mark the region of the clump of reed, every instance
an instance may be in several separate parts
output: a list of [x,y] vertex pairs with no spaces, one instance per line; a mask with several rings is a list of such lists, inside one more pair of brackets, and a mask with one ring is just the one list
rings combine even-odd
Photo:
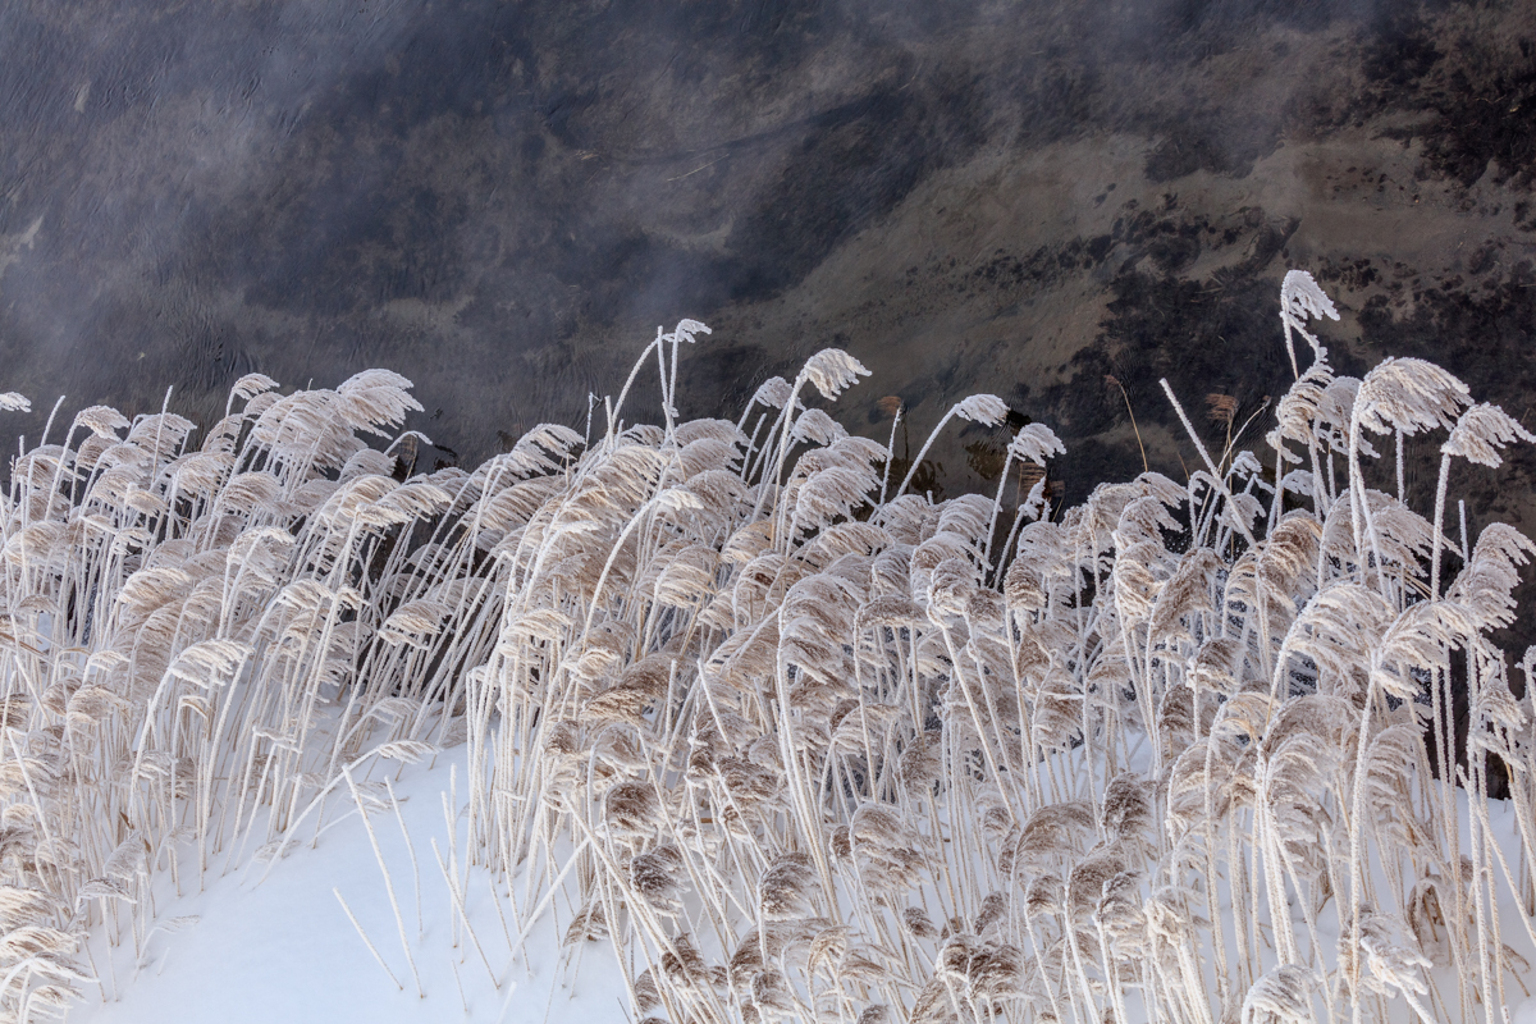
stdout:
[[[1452,463],[1499,464],[1504,446],[1536,437],[1432,363],[1388,359],[1359,381],[1334,373],[1311,322],[1337,314],[1308,274],[1292,271],[1281,293],[1282,330],[1297,381],[1277,404],[1266,455],[1205,448],[1170,389],[1201,462],[1184,484],[1155,472],[1097,488],[1080,507],[1050,508],[1042,488],[932,503],[891,478],[888,449],[848,433],[823,409],[868,371],[835,348],[760,387],[737,421],[680,419],[676,379],[683,348],[709,329],[691,320],[657,336],[586,434],[544,424],[480,467],[413,476],[357,435],[389,437],[415,405],[405,378],[375,369],[331,389],[281,395],[259,374],[236,383],[225,417],[194,447],[191,423],[167,412],[134,421],[97,407],[16,460],[3,512],[0,870],[5,911],[0,1010],[24,1021],[125,983],[82,961],[78,937],[93,926],[141,949],[156,921],[151,882],[167,872],[183,888],[253,856],[274,860],[317,835],[337,808],[389,812],[394,796],[363,767],[468,743],[469,842],[438,861],[462,915],[459,857],[508,877],[517,935],[543,913],[559,914],[568,944],[609,943],[626,969],[636,1018],[685,1022],[1237,1021],[1500,1020],[1536,943],[1533,711],[1490,635],[1516,615],[1512,592],[1535,545],[1504,523],[1446,535]],[[1406,504],[1404,437],[1443,436],[1434,508]],[[1050,429],[1031,423],[1009,445],[1006,461],[1043,465],[1063,449]],[[630,385],[654,366],[662,396],[660,424],[626,424]],[[1464,757],[1457,757],[1451,711],[1453,660],[1472,707]],[[1009,410],[996,396],[972,395],[946,415],[999,425]],[[1489,794],[1490,765],[1507,775],[1518,842],[1498,843],[1506,813]]]

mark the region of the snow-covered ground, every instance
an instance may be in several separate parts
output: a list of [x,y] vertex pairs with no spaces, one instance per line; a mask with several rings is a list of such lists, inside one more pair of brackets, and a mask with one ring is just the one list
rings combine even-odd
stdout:
[[[432,839],[446,859],[449,847],[442,802],[455,769],[462,780],[467,747],[461,745],[393,775],[394,764],[379,764],[375,779],[388,767],[419,870],[420,919],[410,850],[392,811],[375,812],[370,818],[398,899],[423,995],[417,993],[378,862],[356,810],[327,828],[314,848],[299,844],[268,871],[248,857],[221,877],[217,860],[203,892],[197,892],[195,875],[182,874],[184,896],[177,897],[168,872],[161,872],[156,893],[157,928],[149,935],[142,961],[136,964],[131,936],[112,951],[101,928],[91,939],[91,958],[102,980],[101,991],[86,987],[87,1000],[71,1010],[68,1021],[80,1024],[273,1024],[280,1021],[368,1022],[378,1024],[456,1020],[513,1024],[552,1022],[621,1022],[627,1019],[628,998],[607,942],[561,951],[560,938],[570,913],[560,904],[533,925],[517,957],[511,956],[518,937],[503,885],[493,900],[490,876],[471,868],[465,894],[470,923],[483,955],[456,924],[453,900],[434,854]],[[402,988],[378,965],[332,889],[342,897]],[[465,827],[458,817],[460,852]]]
[[[559,900],[534,923],[521,945],[504,884],[493,890],[489,873],[474,867],[466,874],[465,903],[477,946],[457,923],[453,899],[436,858],[450,856],[443,800],[456,790],[461,811],[466,747],[460,744],[429,761],[399,769],[382,762],[372,775],[381,780],[387,766],[410,844],[391,810],[374,812],[371,819],[398,901],[423,995],[418,995],[381,871],[358,813],[336,817],[313,847],[300,843],[271,868],[248,857],[222,875],[217,860],[203,891],[196,892],[195,875],[183,874],[184,895],[177,897],[168,872],[159,873],[155,925],[136,964],[131,936],[112,949],[102,928],[91,939],[91,958],[104,983],[68,1014],[72,1024],[200,1024],[271,1024],[276,1021],[364,1022],[386,1024],[452,1020],[514,1024],[615,1024],[632,1018],[624,984],[607,943],[591,943],[579,950],[559,946],[570,910]],[[1516,1003],[1507,1008],[1509,1024],[1536,1024],[1536,998],[1525,998],[1512,983]],[[1512,901],[1499,910],[1513,945],[1525,948],[1516,906]],[[388,966],[387,975],[349,920],[336,890]],[[1496,814],[1493,826],[1512,842],[1513,823]],[[459,813],[457,844],[463,850],[465,818]]]

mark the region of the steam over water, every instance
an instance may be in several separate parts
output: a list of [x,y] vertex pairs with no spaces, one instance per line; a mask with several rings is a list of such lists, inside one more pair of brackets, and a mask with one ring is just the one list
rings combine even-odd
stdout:
[[[582,424],[589,393],[612,393],[655,327],[692,315],[717,329],[684,360],[685,414],[738,414],[749,385],[832,343],[856,353],[907,406],[912,452],[950,404],[972,391],[992,391],[1066,439],[1065,494],[1142,467],[1124,400],[1128,397],[1153,466],[1183,478],[1173,418],[1155,383],[1164,375],[1199,413],[1211,394],[1235,398],[1238,424],[1290,382],[1270,298],[1287,265],[1309,268],[1341,302],[1336,364],[1359,371],[1383,353],[1438,359],[1529,425],[1534,301],[1530,110],[1536,99],[1536,20],[1528,5],[1313,3],[1086,2],[848,3],[290,2],[185,5],[147,0],[17,2],[0,23],[0,342],[7,387],[30,394],[41,411],[24,428],[35,437],[52,397],[152,411],[174,384],[173,409],[209,423],[233,378],[258,369],[291,386],[332,385],[363,366],[385,365],[413,379],[426,412],[411,423],[472,464],[541,419]],[[932,483],[955,492],[996,474],[1001,436],[972,432],[937,444]],[[873,392],[844,408],[852,430],[886,439],[889,416]],[[1518,522],[1523,509],[1488,485],[1488,511]]]

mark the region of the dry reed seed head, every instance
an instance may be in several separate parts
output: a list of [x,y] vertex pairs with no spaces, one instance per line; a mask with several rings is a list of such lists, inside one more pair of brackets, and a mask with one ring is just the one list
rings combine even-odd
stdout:
[[1331,369],[1324,361],[1318,361],[1302,373],[1281,398],[1276,407],[1277,426],[1266,436],[1266,440],[1272,447],[1285,452],[1286,462],[1301,462],[1302,457],[1284,449],[1283,442],[1288,440],[1303,445],[1310,445],[1314,440],[1317,421],[1322,417],[1328,388],[1335,379]]
[[[53,955],[69,956],[76,952],[78,943],[75,937],[56,928],[37,925],[26,925],[9,932],[0,938],[0,958],[20,958]],[[87,977],[80,980],[92,980]]]
[[855,1024],[890,1024],[890,1012],[887,1004],[873,1004],[861,1011]]
[[1320,670],[1319,685],[1324,692],[1353,689],[1353,671],[1368,663],[1371,649],[1387,626],[1396,616],[1395,610],[1378,591],[1350,582],[1336,582],[1314,595],[1291,626],[1283,642],[1280,653],[1281,663],[1292,652],[1303,654],[1315,662]]
[[870,372],[863,364],[843,350],[828,347],[809,358],[801,372],[801,377],[811,383],[823,397],[829,400],[836,399],[842,392],[855,383],[860,376],[869,376]]
[[561,946],[569,946],[584,942],[598,941],[609,937],[610,933],[603,902],[595,898],[588,901],[576,914],[567,928]]
[[1092,807],[1085,801],[1069,801],[1045,805],[1032,813],[1023,823],[1018,843],[1019,858],[1027,865],[1060,864],[1078,855],[1094,831],[1096,824]]
[[1477,615],[1485,628],[1507,626],[1513,621],[1515,610],[1513,592],[1520,582],[1519,568],[1527,564],[1536,552],[1536,544],[1515,528],[1503,523],[1491,523],[1481,532],[1466,566],[1453,582],[1445,595],[1448,602],[1462,604]]
[[827,641],[840,643],[852,630],[858,610],[866,595],[858,583],[845,577],[829,573],[821,573],[796,581],[786,591],[781,607],[781,614],[786,621],[805,622],[812,628],[822,633]]
[[373,475],[378,476],[390,476],[393,472],[396,464],[394,458],[374,449],[365,448],[350,456],[339,472],[338,481],[343,484],[361,476]]
[[[827,527],[802,547],[801,552],[808,562],[827,565],[827,569],[848,577],[848,573],[836,568],[841,561],[849,570],[856,565],[862,567],[862,583],[867,587],[873,583],[872,562],[867,560],[871,556],[879,553],[891,545],[892,540],[887,532],[876,526],[852,520]],[[855,555],[860,561],[847,561]]]
[[1066,454],[1066,447],[1050,428],[1040,423],[1030,423],[1022,427],[1008,446],[1008,453],[1016,460],[1032,462],[1043,467],[1052,455]]
[[[698,418],[677,425],[674,430],[674,439],[676,443],[685,447],[698,440],[709,439],[723,443],[730,449],[746,445],[748,438],[735,424],[728,420],[715,418]],[[741,457],[740,452],[733,451],[729,457],[738,461]]]
[[[1239,745],[1233,730],[1223,730],[1202,738],[1189,746],[1175,761],[1169,776],[1168,801],[1164,824],[1170,835],[1176,840],[1207,820],[1208,801],[1212,825],[1218,824],[1232,810],[1234,803],[1245,804],[1250,802],[1257,789],[1254,773],[1254,745]],[[1210,760],[1210,775],[1205,774],[1208,755]]]
[[1243,662],[1248,653],[1238,638],[1230,637],[1213,637],[1203,642],[1185,665],[1185,681],[1193,688],[1202,688],[1224,695],[1230,695],[1238,691]]
[[699,321],[689,318],[684,318],[678,322],[673,332],[665,337],[675,343],[682,342],[693,344],[699,334],[709,335],[713,333],[711,328]]
[[[981,568],[974,558],[974,548],[959,535],[949,532],[938,533],[925,541],[913,552],[909,566],[910,593],[914,601],[925,608],[935,600],[935,586],[939,588],[941,600],[945,597],[944,591],[950,591],[951,605],[956,597],[962,602],[981,579]],[[960,594],[952,593],[955,587],[960,587]],[[941,616],[947,612],[940,610]]]
[[1418,879],[1410,892],[1405,909],[1408,927],[1417,944],[1419,952],[1438,968],[1448,966],[1451,960],[1450,933],[1440,899],[1437,875]]
[[849,437],[848,432],[821,409],[808,409],[796,418],[790,434],[791,442],[808,442],[819,445],[829,445],[837,441]]
[[[1148,623],[1160,592],[1171,568],[1168,555],[1161,545],[1143,541],[1130,544],[1116,552],[1109,580],[1108,596],[1113,598],[1113,613],[1119,620],[1107,630],[1113,634],[1117,628],[1129,633]],[[1105,608],[1103,613],[1108,614],[1111,609]]]
[[654,834],[661,821],[656,792],[651,782],[624,781],[616,784],[609,790],[604,799],[605,814],[603,824],[612,836],[622,839],[640,839]]
[[1343,746],[1346,733],[1353,728],[1356,710],[1351,702],[1339,696],[1316,693],[1305,693],[1287,699],[1276,709],[1261,742],[1261,752],[1267,757],[1278,756],[1287,744],[1299,736],[1315,737],[1324,748],[1333,752],[1331,760]]
[[453,504],[453,498],[446,490],[423,478],[415,478],[397,487],[380,501],[379,505],[394,509],[409,519],[429,520],[444,513]]
[[243,376],[237,380],[231,388],[230,395],[231,401],[237,400],[248,403],[258,395],[275,390],[280,386],[278,382],[266,375],[259,373],[251,373]]
[[1314,972],[1300,965],[1286,964],[1272,968],[1256,981],[1244,996],[1241,1011],[1241,1024],[1311,1024],[1314,1020],[1311,1003],[1312,993],[1318,981]]
[[[644,713],[656,703],[658,696],[642,686],[621,683],[606,690],[582,704],[582,719],[592,723],[627,723],[633,726],[642,726],[645,722]],[[631,758],[624,758],[626,764]]]
[[434,600],[418,599],[406,603],[393,612],[378,629],[376,634],[381,641],[392,646],[406,645],[419,650],[429,649],[433,639],[452,615],[453,610]]
[[414,384],[405,377],[391,371],[376,368],[362,371],[349,378],[336,389],[335,407],[342,419],[352,428],[388,437],[384,428],[400,426],[409,411],[422,411],[422,406],[408,393]]
[[849,824],[851,852],[861,880],[878,902],[890,902],[898,893],[907,891],[920,884],[921,874],[928,866],[925,838],[909,828],[899,813],[891,807],[866,803],[855,812]]
[[1111,779],[1105,788],[1100,815],[1101,828],[1115,839],[1125,840],[1140,837],[1154,825],[1153,783],[1131,772],[1123,772]]
[[1413,806],[1412,778],[1423,750],[1421,727],[1416,723],[1404,723],[1390,726],[1371,738],[1366,749],[1366,775],[1364,793],[1376,828],[1383,841],[1389,840],[1405,847],[1420,847],[1430,840],[1429,829],[1419,818]]
[[981,494],[967,494],[948,500],[937,506],[938,517],[934,532],[953,534],[979,549],[985,546],[985,535],[989,526],[994,505],[993,501]]
[[1427,576],[1427,557],[1431,549],[1434,528],[1430,523],[1395,498],[1382,492],[1367,489],[1367,500],[1370,507],[1374,532],[1373,539],[1376,551],[1385,562],[1406,567],[1415,576]]
[[[1324,448],[1342,455],[1349,455],[1348,431],[1362,380],[1350,376],[1338,375],[1328,382],[1317,410],[1318,414],[1313,427],[1313,437],[1323,444]],[[1376,457],[1377,453],[1362,436],[1359,450],[1360,454],[1370,457]]]
[[770,921],[761,923],[748,929],[738,942],[728,961],[727,969],[731,986],[740,989],[750,986],[755,973],[776,962],[793,947],[810,939],[816,932],[816,926],[825,922]]
[[914,796],[931,796],[934,784],[941,777],[943,770],[941,734],[936,730],[916,733],[907,742],[898,759],[898,776],[908,793]]
[[674,917],[682,913],[682,905],[678,897],[687,889],[687,877],[681,852],[673,844],[664,844],[645,853],[637,854],[631,860],[629,874],[629,890],[643,898],[653,911],[664,916]]
[[1287,271],[1281,287],[1281,314],[1303,325],[1308,318],[1321,319],[1325,317],[1337,321],[1339,316],[1333,302],[1321,288],[1309,272],[1296,269]]
[[1419,674],[1432,669],[1449,670],[1451,648],[1466,646],[1476,638],[1480,623],[1464,609],[1451,602],[1429,601],[1410,606],[1395,618],[1371,647],[1369,659],[1370,682],[1395,698],[1412,701],[1425,690]]
[[57,914],[67,909],[63,901],[53,894],[37,888],[13,885],[0,885],[0,932],[8,932],[29,921]]
[[963,624],[955,620],[965,620],[974,609],[986,610],[985,600],[978,601],[980,574],[975,563],[968,558],[948,558],[936,565],[926,581],[928,591],[927,614],[929,621],[941,626],[948,625],[956,629],[963,628]]
[[912,1024],[957,1024],[961,1021],[959,997],[941,977],[934,977],[918,992],[907,1020]]
[[828,849],[834,860],[844,861],[852,858],[852,846],[851,829],[846,825],[840,825],[833,828],[828,834]]
[[[1151,486],[1138,482],[1117,484],[1101,483],[1095,487],[1084,504],[1067,511],[1060,524],[1066,530],[1065,545],[1069,550],[1084,547],[1095,553],[1112,550],[1115,545],[1113,534],[1118,527],[1126,507],[1135,500],[1146,497],[1162,500]],[[1144,508],[1129,521],[1130,525],[1146,522],[1156,514]],[[1181,503],[1187,496],[1183,489],[1179,489]],[[1149,535],[1157,536],[1155,530]]]
[[1129,500],[1123,507],[1112,535],[1117,554],[1144,544],[1159,552],[1163,552],[1162,531],[1177,533],[1181,527],[1169,513],[1167,505],[1155,496],[1147,495]]
[[25,396],[17,392],[5,392],[0,394],[0,411],[15,412],[31,412],[31,401]]
[[[734,532],[721,550],[722,561],[739,565],[748,565],[761,557],[782,562],[778,554],[770,551],[774,534],[774,521],[770,518],[751,523]],[[762,582],[766,585],[773,583],[771,576]]]
[[1252,748],[1261,740],[1267,725],[1272,719],[1280,702],[1266,690],[1246,690],[1230,696],[1221,706],[1217,713],[1213,727],[1214,731],[1235,737],[1247,749]]
[[783,377],[775,376],[769,378],[758,386],[749,405],[759,404],[778,409],[783,409],[790,399],[793,388]]
[[1171,644],[1176,637],[1191,642],[1195,640],[1194,620],[1201,613],[1212,613],[1216,611],[1212,590],[1223,567],[1221,559],[1210,549],[1198,548],[1184,553],[1172,575],[1160,589],[1151,615],[1150,634],[1153,640]]
[[[652,969],[647,968],[636,979],[632,988],[636,1010],[641,1013],[645,1013],[660,1006],[662,1002]],[[646,1018],[651,1021],[657,1018]]]
[[1229,470],[1230,477],[1237,482],[1250,482],[1259,489],[1268,493],[1273,493],[1274,487],[1263,478],[1267,469],[1252,450],[1241,450],[1234,456]]
[[124,882],[133,882],[147,866],[147,858],[151,851],[148,839],[138,831],[133,830],[116,846],[103,865],[101,872],[102,876]]
[[[1196,733],[1195,726],[1195,694],[1190,687],[1173,686],[1165,690],[1159,700],[1156,712],[1156,721],[1162,743],[1165,761],[1176,757],[1194,741]],[[1202,702],[1202,710],[1210,712],[1202,717],[1201,732],[1209,732],[1208,719],[1214,718],[1214,709],[1209,702]]]
[[910,599],[911,595],[910,579],[911,571],[911,558],[915,548],[903,543],[895,543],[876,554],[870,564],[870,584],[872,593],[878,596],[887,595]]
[[763,680],[771,679],[775,670],[780,638],[778,620],[776,616],[761,619],[754,628],[737,630],[712,653],[704,668],[704,683],[714,692],[734,691],[743,694],[756,694]]
[[1101,883],[1099,902],[1093,911],[1093,919],[1105,933],[1113,949],[1122,956],[1140,954],[1146,951],[1146,920],[1142,905],[1142,891],[1145,875],[1141,869],[1130,864],[1126,869],[1115,873]]
[[76,908],[78,913],[87,901],[96,899],[117,901],[132,904],[137,902],[131,889],[122,881],[107,876],[88,880],[76,891]]
[[1361,427],[1378,433],[1398,430],[1412,435],[1422,430],[1453,427],[1462,408],[1470,403],[1470,394],[1465,384],[1453,375],[1432,363],[1420,359],[1388,357],[1371,370],[1363,380],[1356,398],[1357,413]]
[[970,395],[954,406],[954,413],[964,419],[994,427],[1002,424],[1009,414],[1010,410],[1006,403],[996,395],[986,394]]
[[794,998],[789,983],[781,971],[775,969],[758,972],[751,977],[748,992],[744,995],[740,1009],[745,1024],[768,1024],[789,1019],[795,1012]]
[[196,426],[192,421],[173,413],[161,413],[136,418],[127,436],[127,441],[142,448],[158,463],[166,462],[174,458]]
[[830,751],[835,754],[859,754],[864,752],[866,738],[870,736],[881,736],[890,723],[900,718],[906,709],[896,706],[872,706],[867,709],[861,708],[859,700],[852,698],[845,698],[837,702],[829,717],[827,727],[831,730]]
[[1128,866],[1124,853],[1118,846],[1100,847],[1077,862],[1069,872],[1066,886],[1067,906],[1072,914],[1084,917],[1096,912],[1105,895],[1104,890],[1112,879],[1126,871]]
[[816,890],[817,878],[810,856],[802,853],[788,853],[776,858],[763,875],[759,885],[759,910],[764,920],[794,920],[814,915],[812,900]]
[[62,1010],[74,1004],[82,998],[80,989],[70,981],[56,981],[32,988],[26,997],[29,1007],[53,1008]]
[[841,467],[832,467],[816,473],[796,489],[792,520],[805,533],[817,533],[837,520],[851,515],[854,509],[865,503],[869,494],[879,485],[879,480],[870,472]]
[[745,508],[749,492],[747,486],[736,473],[721,469],[705,469],[690,477],[685,486],[700,499],[702,510],[721,519],[723,525],[735,522]]
[[675,452],[673,464],[665,474],[668,480],[687,481],[704,472],[727,472],[735,475],[731,470],[741,460],[741,453],[735,442],[704,434],[685,444]]
[[1258,576],[1262,582],[1292,600],[1306,596],[1315,586],[1316,561],[1323,527],[1314,516],[1303,511],[1285,513],[1264,539],[1259,560]]
[[255,651],[250,645],[234,641],[214,639],[197,642],[183,649],[172,663],[170,671],[173,675],[203,687],[219,686],[232,682],[245,662]]
[[661,964],[664,975],[676,990],[692,1001],[711,992],[723,994],[729,987],[729,971],[723,967],[709,967],[688,934],[683,933],[670,940],[670,947],[662,951]]
[[85,428],[95,435],[114,442],[118,440],[118,431],[128,428],[131,424],[127,417],[114,408],[99,405],[85,408],[79,411],[72,421],[71,432],[80,428]]
[[1021,950],[1010,944],[978,939],[972,936],[955,936],[946,941],[939,953],[936,973],[950,983],[962,985],[968,999],[984,1008],[985,1013],[997,1013],[1003,1009],[1003,1004],[1020,999],[1023,995],[1025,957]]
[[1033,563],[1024,557],[1018,557],[1013,560],[1004,576],[1004,591],[1007,608],[1016,615],[1023,616],[1046,609],[1047,593]]
[[1422,970],[1432,966],[1431,961],[1415,950],[1403,922],[1394,916],[1375,913],[1365,906],[1360,922],[1360,944],[1369,973],[1362,980],[1364,989],[1390,996],[1394,989],[1419,995],[1427,994],[1428,988]]
[[1499,450],[1515,440],[1536,442],[1535,436],[1497,406],[1481,403],[1472,406],[1462,413],[1441,450],[1445,455],[1460,457],[1485,466],[1498,467],[1503,463]]
[[904,494],[888,501],[874,512],[870,521],[886,530],[898,544],[915,546],[932,535],[937,522],[938,512],[924,497],[911,494]]
[[914,906],[909,906],[902,911],[902,923],[909,934],[918,939],[930,939],[937,938],[939,933],[928,914],[924,909]]
[[234,467],[233,455],[220,452],[211,453],[195,452],[181,457],[170,464],[172,488],[182,497],[195,497],[208,500],[221,488],[228,474]]
[[783,773],[775,756],[773,760],[736,757],[719,758],[717,765],[721,783],[733,802],[749,808],[761,804],[770,804],[779,796],[783,786]]
[[1003,923],[1008,914],[1010,906],[1010,898],[999,892],[992,892],[983,899],[971,929],[976,935],[983,935],[995,927]]
[[1263,503],[1256,497],[1248,493],[1239,492],[1231,495],[1231,500],[1224,505],[1221,511],[1219,520],[1222,525],[1240,534],[1252,534],[1265,510]]
[[1230,429],[1237,411],[1238,403],[1235,396],[1215,392],[1206,394],[1205,398],[1210,419],[1219,425]]

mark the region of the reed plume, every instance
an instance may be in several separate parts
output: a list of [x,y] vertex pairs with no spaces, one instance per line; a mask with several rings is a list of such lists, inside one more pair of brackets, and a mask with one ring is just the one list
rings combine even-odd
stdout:
[[[1432,363],[1390,359],[1358,381],[1335,373],[1309,323],[1338,314],[1308,274],[1287,274],[1280,314],[1296,382],[1274,406],[1271,465],[1231,444],[1180,484],[1156,472],[1099,487],[1078,507],[1052,508],[1043,489],[934,501],[906,492],[916,468],[888,495],[891,451],[841,425],[829,405],[869,371],[837,348],[760,387],[737,422],[681,418],[677,360],[710,330],[694,320],[658,332],[631,373],[657,372],[664,398],[658,425],[624,423],[627,383],[597,437],[542,424],[482,467],[398,475],[419,436],[398,430],[416,406],[407,379],[381,369],[287,396],[260,374],[241,378],[205,439],[170,410],[133,420],[101,406],[75,413],[63,438],[14,459],[0,524],[0,1013],[24,1021],[125,982],[82,966],[76,935],[96,928],[137,954],[155,925],[152,888],[165,872],[184,890],[254,858],[273,865],[349,806],[363,816],[396,810],[392,790],[365,780],[373,761],[419,761],[444,745],[467,744],[468,843],[436,851],[459,920],[467,926],[467,866],[522,880],[508,942],[559,906],[567,948],[607,942],[625,968],[636,1015],[676,1021],[1106,1021],[1146,1016],[1186,1024],[1489,1014],[1536,949],[1536,931],[1497,908],[1528,899],[1536,862],[1530,696],[1516,697],[1493,635],[1521,613],[1515,594],[1535,544],[1504,523],[1457,544],[1442,532],[1451,458],[1497,467],[1507,446],[1534,436]],[[1369,436],[1445,432],[1434,508],[1380,489]],[[1066,449],[1047,426],[1019,428],[1005,458],[1043,469]],[[997,396],[972,395],[945,414],[1000,427],[1010,410]],[[1491,771],[1510,781],[1515,839],[1496,832]],[[1239,412],[1228,395],[1211,395],[1212,412],[1231,429]],[[383,872],[409,962],[411,942],[388,869]]]

